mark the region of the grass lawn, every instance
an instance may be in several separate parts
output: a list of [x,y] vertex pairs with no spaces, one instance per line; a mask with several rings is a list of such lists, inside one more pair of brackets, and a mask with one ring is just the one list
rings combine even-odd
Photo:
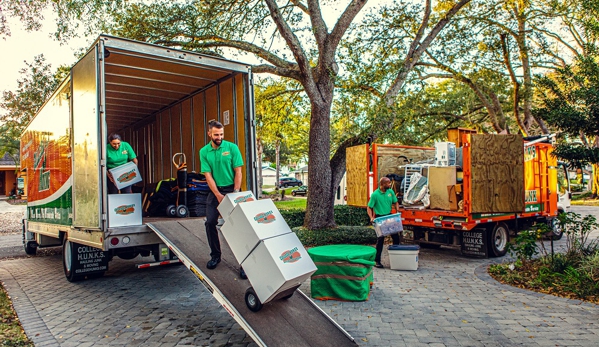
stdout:
[[280,209],[296,209],[294,208],[306,209],[307,203],[307,199],[303,198],[291,198],[293,199],[282,201],[274,201],[275,205]]
[[2,286],[0,284],[0,341],[2,346],[34,346],[34,344],[28,340],[13,309],[10,299]]

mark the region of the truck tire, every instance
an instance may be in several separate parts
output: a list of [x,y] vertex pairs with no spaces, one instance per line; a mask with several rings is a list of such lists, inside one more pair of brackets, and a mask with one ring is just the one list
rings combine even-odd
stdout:
[[490,257],[500,257],[504,256],[507,252],[507,246],[509,242],[509,229],[505,223],[502,222],[495,224],[493,228],[489,228],[488,243],[488,252]]
[[[554,240],[560,240],[563,236],[563,231],[560,226],[557,218],[552,218],[547,222],[552,231],[549,235],[548,238]],[[559,213],[563,213],[563,211],[559,211]]]
[[27,255],[31,255],[35,257],[37,249],[37,245],[35,242],[31,241],[26,241],[26,232],[25,225],[23,225],[23,242],[24,250]]
[[65,238],[63,245],[63,253],[62,251],[63,259],[63,266],[66,279],[70,282],[74,282],[79,281],[84,277],[80,275],[75,275],[72,266],[76,252],[74,244]]

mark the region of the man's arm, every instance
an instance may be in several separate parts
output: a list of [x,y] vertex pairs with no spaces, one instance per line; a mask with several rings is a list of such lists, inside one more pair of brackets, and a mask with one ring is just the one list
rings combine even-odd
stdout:
[[373,208],[369,207],[367,207],[367,212],[371,222],[373,222],[374,218],[375,218],[375,214]]
[[211,173],[207,172],[204,173],[208,185],[213,194],[216,196],[219,203],[224,199],[224,195],[221,194],[218,189],[214,179]]
[[395,210],[397,214],[399,211],[399,204],[397,200],[394,204]]
[[234,181],[234,191],[240,191],[242,180],[242,167],[240,166],[235,168],[234,169],[235,174]]

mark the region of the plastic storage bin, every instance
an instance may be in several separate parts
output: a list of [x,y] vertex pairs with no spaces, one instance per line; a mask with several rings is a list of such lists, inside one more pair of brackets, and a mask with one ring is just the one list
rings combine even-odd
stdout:
[[416,245],[390,245],[388,248],[389,257],[390,261],[390,268],[393,270],[417,270],[418,266],[418,259],[420,246]]
[[401,217],[401,213],[393,214],[381,217],[375,218],[373,222],[375,230],[377,237],[385,236],[399,233],[399,232],[403,231],[403,226]]

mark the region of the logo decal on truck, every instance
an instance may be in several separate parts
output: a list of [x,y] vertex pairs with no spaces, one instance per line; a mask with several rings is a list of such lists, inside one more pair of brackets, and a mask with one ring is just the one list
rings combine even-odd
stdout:
[[272,209],[271,211],[259,213],[254,218],[255,221],[260,224],[268,224],[274,222],[276,219],[274,215]]
[[297,247],[294,248],[286,251],[281,254],[280,259],[281,260],[285,263],[293,263],[298,261],[302,258],[300,252],[299,252]]
[[247,194],[247,195],[236,197],[233,202],[237,204],[238,203],[252,201],[254,201],[252,194]]
[[118,182],[123,183],[128,182],[134,179],[137,175],[134,168],[133,170],[132,170],[127,172],[126,172],[119,176],[117,179]]
[[115,208],[114,210],[117,215],[128,215],[135,212],[135,204],[132,204],[128,205],[122,205]]

